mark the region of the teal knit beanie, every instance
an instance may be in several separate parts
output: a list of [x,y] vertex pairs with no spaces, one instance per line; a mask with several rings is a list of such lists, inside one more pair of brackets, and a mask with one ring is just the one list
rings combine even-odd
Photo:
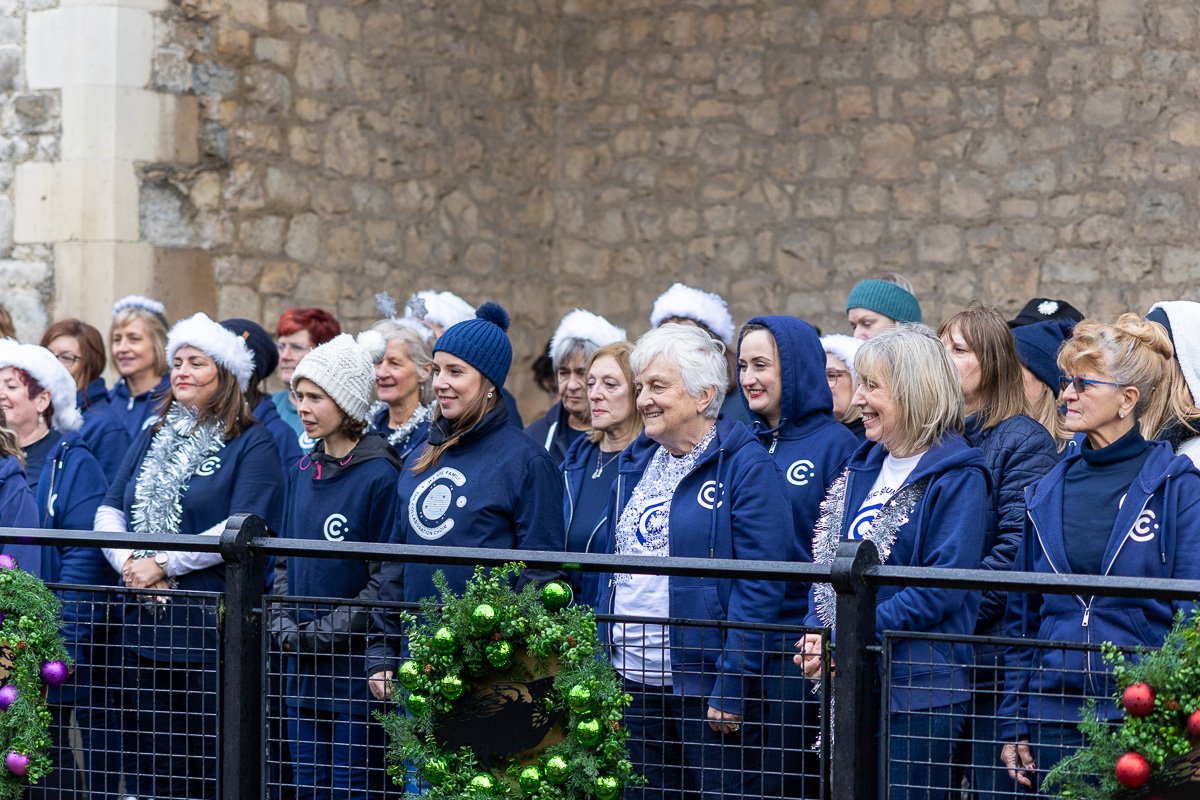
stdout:
[[479,370],[498,390],[503,387],[512,362],[512,346],[506,332],[511,322],[507,311],[497,303],[489,301],[480,306],[476,312],[476,318],[457,323],[448,328],[436,342],[433,352],[444,351],[459,358]]
[[846,311],[856,308],[865,308],[887,317],[898,323],[922,323],[921,310],[917,299],[914,295],[897,285],[886,281],[875,279],[868,279],[857,284],[850,293],[846,305]]

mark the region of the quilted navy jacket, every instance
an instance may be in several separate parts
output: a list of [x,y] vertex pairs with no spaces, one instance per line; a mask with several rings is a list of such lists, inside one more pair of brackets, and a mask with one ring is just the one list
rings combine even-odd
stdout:
[[[1051,471],[1059,459],[1055,443],[1046,429],[1036,421],[1024,415],[1013,416],[986,430],[979,429],[979,414],[967,418],[965,435],[970,445],[982,451],[991,482],[982,568],[1001,571],[1010,571],[1021,538],[1025,519],[1025,488],[1035,484]],[[982,598],[976,632],[982,635],[999,634],[1007,598],[1002,594],[985,592]]]

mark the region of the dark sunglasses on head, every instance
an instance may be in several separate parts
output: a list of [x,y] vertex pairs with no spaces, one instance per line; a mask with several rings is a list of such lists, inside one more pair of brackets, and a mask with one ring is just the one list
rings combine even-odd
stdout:
[[1088,385],[1103,385],[1119,387],[1126,385],[1124,384],[1088,379],[1079,377],[1069,378],[1064,376],[1059,378],[1060,391],[1065,391],[1068,386],[1073,386],[1077,394],[1083,394]]

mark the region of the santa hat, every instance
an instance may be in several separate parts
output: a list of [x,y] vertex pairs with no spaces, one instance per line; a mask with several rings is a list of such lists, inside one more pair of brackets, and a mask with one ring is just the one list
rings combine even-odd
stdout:
[[405,316],[437,325],[445,330],[460,322],[475,319],[476,309],[460,297],[448,291],[438,292],[427,290],[418,292],[410,298],[406,305]]
[[12,367],[23,370],[39,385],[50,392],[54,410],[52,424],[55,429],[62,432],[77,430],[82,425],[83,419],[76,406],[77,394],[76,382],[67,369],[49,349],[37,345],[20,343],[12,339],[2,339],[0,343],[0,368]]
[[128,295],[115,302],[113,308],[113,318],[124,311],[134,309],[147,312],[157,317],[164,327],[168,327],[167,320],[165,316],[165,308],[162,303],[151,298],[139,295]]
[[1167,330],[1175,351],[1175,356],[1184,376],[1195,405],[1200,406],[1200,303],[1185,301],[1169,301],[1154,304],[1145,318],[1163,324]]
[[844,334],[831,334],[820,338],[820,342],[825,352],[832,355],[842,361],[847,367],[853,381],[857,381],[858,375],[854,365],[854,361],[857,351],[864,341]]
[[572,340],[579,340],[591,343],[595,349],[627,340],[626,331],[617,327],[603,317],[582,309],[576,309],[563,317],[551,341],[550,350],[552,361],[558,365],[571,346]]
[[655,301],[650,319],[651,327],[658,328],[666,319],[674,317],[688,319],[700,322],[723,341],[727,347],[732,346],[735,329],[733,320],[728,310],[726,302],[717,294],[704,292],[680,283],[675,283]]
[[255,368],[253,355],[244,338],[209,318],[206,314],[200,312],[175,324],[169,332],[166,352],[168,364],[173,364],[176,352],[182,347],[191,346],[200,350],[220,366],[235,376],[243,393],[247,390]]

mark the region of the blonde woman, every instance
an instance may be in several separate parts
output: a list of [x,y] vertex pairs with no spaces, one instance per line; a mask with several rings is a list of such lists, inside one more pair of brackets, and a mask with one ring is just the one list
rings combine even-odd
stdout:
[[155,417],[170,385],[166,352],[168,327],[163,305],[156,300],[132,294],[114,303],[110,340],[113,363],[121,377],[109,392],[109,404],[133,440]]

